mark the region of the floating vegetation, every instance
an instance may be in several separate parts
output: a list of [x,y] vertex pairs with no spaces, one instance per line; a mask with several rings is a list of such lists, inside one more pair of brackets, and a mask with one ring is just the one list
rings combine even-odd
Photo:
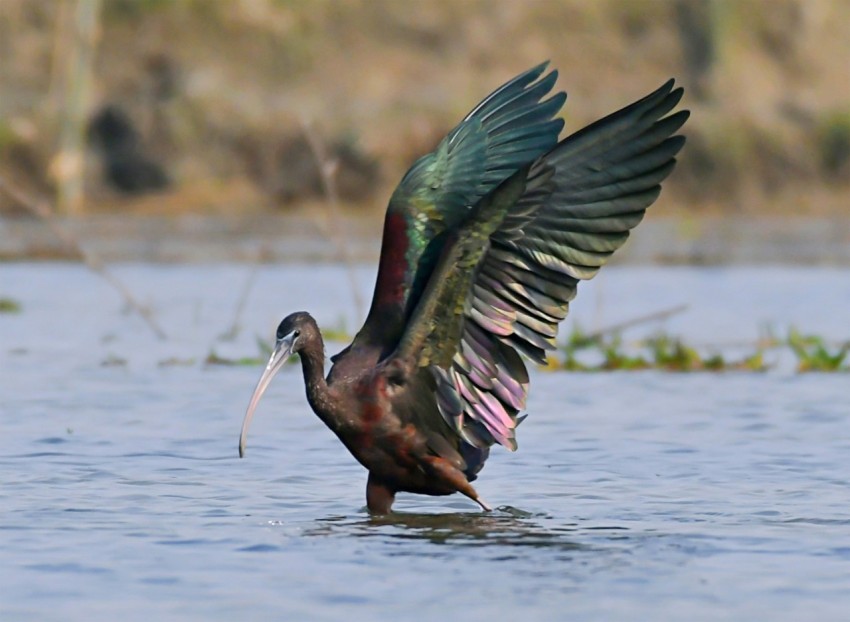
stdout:
[[[204,365],[245,366],[259,366],[264,365],[268,362],[273,350],[273,345],[260,337],[256,337],[256,342],[258,353],[256,356],[250,356],[235,358],[221,357],[213,348],[204,360]],[[294,363],[297,359],[297,355],[293,355],[288,358],[287,364]]]
[[258,356],[251,357],[229,358],[223,357],[219,355],[212,349],[204,360],[204,365],[209,366],[217,365],[218,366],[259,366],[265,364],[266,360]]
[[0,313],[8,313],[6,314],[20,313],[21,309],[20,303],[15,300],[11,298],[5,297],[0,297]]
[[340,321],[336,326],[327,328],[323,327],[321,330],[324,339],[329,342],[334,342],[349,343],[354,337],[346,330],[344,322]]
[[850,342],[846,342],[836,350],[830,350],[821,337],[813,335],[803,335],[793,328],[789,332],[787,342],[797,359],[797,371],[802,372],[825,372],[846,371],[850,370],[847,366],[842,367],[850,347]]
[[[623,332],[638,324],[668,317],[682,311],[685,307],[677,307],[669,310],[622,323],[605,330],[589,333],[576,324],[558,351],[551,355],[542,370],[589,372],[654,370],[680,373],[695,372],[727,372],[731,371],[764,372],[773,367],[783,351],[794,356],[797,372],[850,372],[850,341],[839,345],[828,343],[823,337],[802,334],[795,328],[790,328],[786,337],[779,337],[766,328],[759,339],[750,344],[738,344],[733,348],[689,343],[679,336],[660,330],[638,340],[627,342],[623,339]],[[259,336],[255,338],[259,355],[236,358],[221,357],[212,349],[204,361],[204,365],[259,366],[266,364],[274,345]],[[328,329],[329,340],[347,343],[352,339],[343,327]],[[159,366],[192,365],[193,360],[168,359]],[[291,364],[297,361],[297,355],[292,355],[287,363]],[[765,352],[774,352],[777,356],[765,356]]]
[[195,365],[196,359],[194,358],[189,358],[169,357],[169,358],[161,360],[157,364],[158,367],[187,367]]
[[770,367],[765,358],[765,351],[790,350],[797,359],[797,372],[848,372],[850,342],[830,347],[822,337],[801,334],[792,327],[786,338],[781,339],[769,334],[751,345],[745,354],[730,358],[721,353],[718,348],[700,347],[688,344],[679,337],[663,332],[657,332],[647,338],[626,344],[619,332],[586,334],[576,325],[557,355],[550,357],[549,362],[543,369],[550,371],[564,370],[575,371],[629,371],[650,369],[677,372],[766,371]]
[[255,339],[259,351],[261,356],[267,360],[271,355],[273,350],[273,346],[262,338],[258,336]]
[[127,364],[127,360],[121,357],[111,354],[109,354],[101,363],[101,367],[125,367]]
[[[539,367],[546,371],[567,371],[590,372],[656,370],[681,373],[692,372],[725,372],[732,371],[765,372],[773,366],[765,357],[765,352],[788,350],[795,356],[797,372],[850,372],[850,341],[839,346],[829,345],[822,337],[802,334],[792,327],[785,339],[768,334],[752,344],[743,353],[733,356],[722,353],[718,347],[697,346],[689,344],[680,337],[659,331],[646,338],[626,343],[619,332],[588,334],[576,325],[558,352],[549,357],[547,365]],[[259,366],[266,364],[273,347],[258,336],[257,341],[259,356],[228,358],[219,356],[213,349],[204,360],[204,365]],[[191,362],[160,363],[164,365],[193,364]],[[294,363],[298,358],[294,354],[287,363]]]

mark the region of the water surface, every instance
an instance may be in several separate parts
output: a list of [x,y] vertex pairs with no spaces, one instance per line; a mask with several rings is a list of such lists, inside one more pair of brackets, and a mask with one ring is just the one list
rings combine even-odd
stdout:
[[[395,517],[371,519],[364,510],[365,473],[308,409],[299,371],[288,367],[273,384],[253,425],[246,460],[236,458],[240,420],[260,369],[201,365],[210,348],[225,356],[253,355],[255,334],[269,334],[284,313],[305,307],[324,325],[356,327],[345,272],[338,267],[276,266],[261,269],[233,341],[223,341],[249,268],[241,266],[119,266],[117,272],[153,309],[170,338],[160,343],[106,286],[79,266],[45,265],[0,266],[0,294],[22,302],[21,314],[0,316],[0,423],[2,427],[0,509],[0,618],[14,620],[436,619],[490,619],[844,620],[850,607],[850,411],[848,375],[798,375],[783,365],[768,373],[668,374],[658,372],[583,374],[533,372],[528,419],[520,428],[518,453],[495,450],[475,487],[497,511],[486,515],[464,497],[431,498],[400,494]],[[702,342],[753,340],[765,321],[781,328],[792,323],[832,339],[847,339],[850,281],[840,269],[705,269],[613,268],[580,292],[572,315],[591,329],[685,302],[690,310],[668,321],[665,328]],[[358,280],[365,295],[371,287],[371,271],[363,269]]]

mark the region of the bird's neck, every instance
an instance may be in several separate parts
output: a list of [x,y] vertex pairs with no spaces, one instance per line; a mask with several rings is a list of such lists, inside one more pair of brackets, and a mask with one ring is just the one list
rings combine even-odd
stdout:
[[301,351],[300,356],[308,401],[318,416],[324,421],[330,416],[330,409],[331,403],[328,385],[324,375],[324,346],[320,339],[318,343]]

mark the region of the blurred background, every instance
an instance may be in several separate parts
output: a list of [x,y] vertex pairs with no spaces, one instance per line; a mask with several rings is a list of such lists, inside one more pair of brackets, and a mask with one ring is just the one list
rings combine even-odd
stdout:
[[[570,93],[564,112],[569,133],[643,95],[671,76],[686,87],[685,105],[694,112],[685,130],[689,141],[659,203],[650,212],[652,245],[627,247],[626,258],[713,263],[729,260],[850,261],[850,209],[850,2],[839,0],[500,1],[294,0],[5,0],[0,5],[0,179],[32,200],[45,199],[73,231],[109,259],[284,259],[299,255],[324,257],[322,236],[335,221],[367,241],[349,251],[363,260],[376,256],[381,219],[389,194],[412,160],[430,150],[481,97],[517,73],[548,58],[561,73],[559,87]],[[0,194],[0,252],[5,258],[74,256],[75,251],[27,219],[29,212],[6,192]],[[316,241],[283,249],[270,239],[292,229],[317,235]],[[256,236],[267,233],[266,243],[226,245],[219,236]],[[341,210],[331,219],[325,212],[329,199]],[[197,235],[197,244],[179,244],[180,236]],[[656,236],[670,240],[660,250]]]
[[[448,610],[463,611],[466,622],[507,618],[591,620],[845,620],[850,609],[850,437],[850,0],[0,0],[0,460],[2,513],[0,620],[267,620],[444,619]],[[560,73],[558,87],[567,91],[565,135],[638,99],[673,77],[685,87],[686,143],[656,205],[598,278],[581,284],[547,368],[529,365],[533,379],[518,453],[495,452],[475,487],[501,511],[481,517],[462,499],[405,496],[398,519],[370,521],[362,510],[364,473],[311,412],[295,365],[275,377],[253,427],[247,460],[237,459],[238,428],[282,317],[308,309],[322,328],[329,355],[341,350],[362,324],[372,294],[385,206],[403,172],[494,88],[547,58]]]

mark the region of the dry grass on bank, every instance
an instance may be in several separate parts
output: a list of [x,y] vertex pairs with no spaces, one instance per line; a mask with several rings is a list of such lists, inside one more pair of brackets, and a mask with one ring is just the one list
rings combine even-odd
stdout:
[[[104,0],[95,62],[91,110],[109,102],[126,109],[151,157],[165,166],[174,183],[167,194],[128,200],[103,183],[97,155],[87,153],[85,175],[89,210],[119,209],[140,212],[223,212],[303,207],[321,199],[309,154],[297,148],[306,119],[338,154],[349,148],[364,171],[352,208],[371,206],[376,215],[409,162],[430,148],[484,94],[519,71],[549,57],[561,73],[560,86],[571,94],[564,112],[571,131],[645,94],[671,75],[683,82],[693,115],[686,128],[689,141],[657,211],[664,212],[759,213],[823,215],[846,214],[850,190],[850,81],[846,77],[850,50],[850,2],[822,0],[531,1],[491,0],[400,2],[393,0],[237,0],[226,2],[143,0]],[[57,124],[63,101],[63,68],[70,0],[5,0],[0,7],[0,171],[33,190],[49,194],[54,186]]]

